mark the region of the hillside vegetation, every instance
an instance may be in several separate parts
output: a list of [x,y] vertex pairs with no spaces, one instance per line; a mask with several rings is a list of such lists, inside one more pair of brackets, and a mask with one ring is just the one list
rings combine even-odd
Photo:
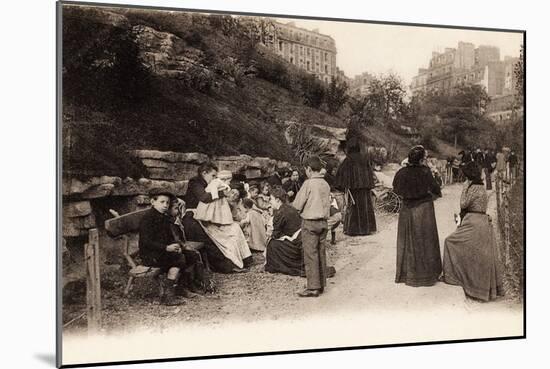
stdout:
[[[227,16],[107,8],[97,9],[66,5],[63,12],[63,96],[64,172],[76,175],[112,175],[138,177],[144,174],[144,168],[126,153],[133,149],[149,149],[184,152],[201,152],[211,155],[232,155],[245,154],[289,161],[293,160],[292,149],[284,137],[288,122],[346,128],[349,120],[349,109],[330,100],[331,87],[338,95],[340,86],[326,86],[312,76],[286,63],[259,44],[258,22],[250,24]],[[362,127],[368,145],[390,147],[399,156],[404,156],[413,141],[381,126]]]

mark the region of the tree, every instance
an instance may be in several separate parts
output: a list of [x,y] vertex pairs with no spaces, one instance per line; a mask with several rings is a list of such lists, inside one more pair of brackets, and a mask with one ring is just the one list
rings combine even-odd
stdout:
[[514,108],[516,109],[523,106],[524,102],[524,47],[525,46],[521,45],[520,52],[520,56],[518,61],[514,67],[515,87],[514,85],[515,93],[515,104]]
[[[489,128],[494,125],[485,115],[485,111],[490,99],[484,88],[477,85],[460,85],[449,91],[430,91],[416,95],[409,104],[408,110],[412,120],[420,130],[422,139],[433,143],[433,135],[428,131],[433,131],[436,135],[453,143],[470,146],[492,146],[491,141],[494,137]],[[439,122],[438,126],[433,124]]]
[[333,78],[329,86],[325,97],[328,109],[331,114],[333,114],[339,111],[341,107],[345,104],[349,97],[347,93],[348,91],[348,86],[346,82],[337,78]]
[[388,125],[396,122],[402,118],[407,110],[407,105],[404,100],[406,92],[405,88],[400,78],[393,74],[373,78],[369,83],[367,96],[351,99],[349,104],[350,108],[350,113],[349,120],[351,125],[368,126],[377,124],[380,125]]
[[299,81],[302,95],[305,104],[311,107],[315,108],[319,108],[323,102],[325,98],[325,88],[322,83],[313,75],[306,73],[302,73],[304,74],[300,74]]

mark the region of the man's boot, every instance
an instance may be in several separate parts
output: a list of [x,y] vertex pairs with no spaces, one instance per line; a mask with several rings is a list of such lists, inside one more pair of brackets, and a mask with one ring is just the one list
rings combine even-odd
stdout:
[[175,292],[177,296],[180,296],[186,298],[193,298],[198,296],[198,294],[190,291],[188,287],[193,285],[193,274],[190,270],[186,270],[180,278]]
[[164,287],[165,293],[163,297],[161,299],[162,304],[169,306],[175,306],[183,304],[183,301],[182,301],[176,296],[175,291],[175,280],[165,279],[164,282]]

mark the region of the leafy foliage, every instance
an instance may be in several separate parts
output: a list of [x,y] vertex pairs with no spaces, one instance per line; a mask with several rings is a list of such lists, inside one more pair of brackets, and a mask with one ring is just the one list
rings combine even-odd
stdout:
[[360,127],[376,125],[387,126],[393,122],[400,121],[407,111],[407,106],[404,99],[406,92],[404,85],[400,78],[392,74],[372,78],[369,83],[368,88],[368,92],[366,96],[351,99],[349,103],[350,109],[350,114],[348,118],[350,125]]
[[420,129],[421,140],[429,146],[434,144],[433,138],[439,137],[458,144],[463,146],[494,147],[494,123],[483,114],[490,100],[484,88],[477,85],[462,85],[446,92],[435,91],[417,95],[409,102],[408,117]]
[[347,101],[349,97],[348,93],[348,86],[346,82],[337,78],[333,78],[328,88],[326,95],[326,102],[328,107],[328,111],[333,114],[339,111],[342,107]]
[[63,97],[68,101],[79,104],[100,106],[111,110],[124,109],[136,104],[144,102],[152,93],[152,77],[149,71],[141,62],[138,57],[139,49],[134,35],[129,27],[122,25],[112,25],[99,22],[95,18],[86,16],[84,10],[77,8],[66,8],[63,14]]
[[314,75],[306,74],[305,73],[301,75],[300,80],[301,94],[304,100],[304,103],[309,106],[315,108],[319,108],[322,104],[325,98],[325,88],[322,82],[317,79]]
[[331,157],[327,143],[313,136],[311,131],[311,127],[297,124],[291,124],[287,129],[287,135],[292,152],[292,164],[302,167],[307,159],[312,156],[318,156],[326,162]]

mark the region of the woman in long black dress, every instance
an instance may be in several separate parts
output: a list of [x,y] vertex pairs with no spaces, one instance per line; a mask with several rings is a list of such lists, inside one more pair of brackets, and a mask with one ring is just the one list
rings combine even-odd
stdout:
[[267,246],[266,253],[266,261],[265,270],[274,273],[282,273],[295,276],[300,276],[304,270],[303,255],[301,239],[299,232],[302,221],[297,210],[288,204],[287,195],[285,191],[280,187],[276,187],[271,192],[271,205],[274,210],[273,225],[273,230],[271,238]]
[[441,189],[433,177],[429,168],[424,165],[426,150],[421,146],[414,146],[408,156],[408,165],[402,168],[396,173],[393,183],[393,191],[403,198],[403,205],[399,215],[397,241],[396,283],[404,283],[410,286],[430,286],[436,283],[442,270],[440,248],[436,221],[433,202],[435,198],[441,196]]
[[346,144],[346,157],[337,170],[335,181],[335,187],[344,192],[346,201],[346,208],[344,217],[343,228],[344,234],[352,236],[363,235],[367,235],[376,232],[376,221],[373,207],[371,190],[374,188],[374,176],[371,162],[367,154],[360,153],[360,146],[357,138],[350,138]]

